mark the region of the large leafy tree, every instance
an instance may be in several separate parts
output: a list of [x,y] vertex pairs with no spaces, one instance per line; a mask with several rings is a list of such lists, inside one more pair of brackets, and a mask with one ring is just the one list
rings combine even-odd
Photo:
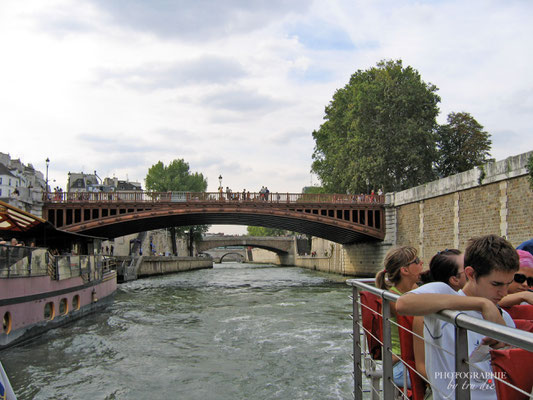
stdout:
[[386,191],[400,190],[426,182],[434,178],[433,164],[436,158],[435,131],[437,126],[436,119],[440,97],[436,94],[437,86],[423,82],[418,72],[409,66],[404,68],[401,60],[379,62],[377,66],[364,71],[359,70],[352,75],[348,84],[335,92],[333,99],[325,109],[325,122],[313,134],[316,143],[313,155],[312,171],[318,175],[326,192],[349,193],[363,192],[368,189],[381,187]]
[[[145,181],[145,185],[148,190],[159,192],[176,191],[205,192],[207,188],[207,181],[202,174],[197,172],[191,173],[189,164],[182,159],[176,159],[166,166],[160,161],[149,168]],[[190,256],[193,256],[193,243],[201,239],[203,233],[207,232],[209,226],[205,225],[199,225],[195,226],[170,227],[173,254],[177,254],[176,241],[176,236],[187,237],[187,244]]]
[[307,194],[323,194],[327,193],[325,189],[323,187],[315,186],[308,186],[303,188],[302,193]]
[[178,159],[172,161],[167,167],[161,161],[149,168],[148,173],[145,179],[146,189],[158,192],[177,191],[206,192],[207,186],[207,181],[201,173],[191,173],[189,164],[182,159]]
[[466,171],[491,160],[490,155],[491,145],[490,134],[483,130],[483,126],[476,121],[469,113],[464,112],[454,113],[453,112],[448,115],[447,124],[439,126],[437,133],[438,158],[436,164],[436,169],[439,176],[443,177]]
[[248,225],[247,230],[248,235],[253,236],[286,236],[289,231],[281,229],[256,226],[249,226]]

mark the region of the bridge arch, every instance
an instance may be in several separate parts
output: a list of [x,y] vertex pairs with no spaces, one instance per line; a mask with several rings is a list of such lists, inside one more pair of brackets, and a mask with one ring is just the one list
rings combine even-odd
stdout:
[[71,200],[69,198],[46,201],[43,210],[44,215],[52,224],[61,229],[74,232],[110,238],[114,238],[128,234],[174,226],[199,225],[250,225],[284,229],[310,235],[343,244],[358,242],[383,240],[385,233],[384,208],[383,204],[374,200],[361,202],[348,195],[318,195],[290,194],[276,197],[276,201],[248,200],[240,201],[228,200],[216,193],[188,194],[183,200],[177,201],[167,193],[115,193],[109,201],[92,194]]
[[232,255],[237,255],[240,260],[240,262],[244,262],[245,261],[245,257],[241,254],[233,252],[229,252],[220,257],[220,258],[219,262],[222,263],[225,257]]
[[258,248],[270,251],[282,256],[286,255],[293,250],[294,242],[294,237],[264,237],[242,236],[221,236],[219,237],[208,237],[197,244],[198,251],[202,252],[213,248],[233,246],[238,246]]

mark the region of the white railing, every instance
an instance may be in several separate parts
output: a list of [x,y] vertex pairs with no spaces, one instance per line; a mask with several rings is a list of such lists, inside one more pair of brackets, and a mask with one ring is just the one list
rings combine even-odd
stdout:
[[[397,397],[408,398],[403,389],[395,385],[392,377],[393,364],[392,360],[391,323],[397,325],[399,329],[406,329],[390,319],[390,302],[396,302],[400,296],[391,292],[371,286],[368,279],[352,279],[347,281],[348,285],[352,286],[353,312],[353,330],[354,396],[356,400],[363,400],[363,373],[371,382],[370,392],[373,399],[379,398],[390,399]],[[475,365],[469,362],[467,331],[473,331],[523,349],[533,352],[533,333],[497,324],[476,318],[457,311],[444,310],[434,315],[438,318],[455,326],[455,354],[445,348],[441,350],[455,355],[455,400],[470,400],[470,390],[464,390],[469,384],[470,368],[478,369]],[[382,360],[381,365],[371,358],[366,349],[366,341],[363,342],[364,335],[374,335],[362,326],[361,307],[369,308],[360,302],[359,292],[364,290],[378,296],[382,299],[382,319],[383,323],[382,342],[377,337],[372,336],[382,344]],[[404,365],[404,389],[408,378],[405,368],[409,368],[411,373],[417,373],[433,390],[438,390],[416,371],[401,360]],[[512,385],[510,385],[494,374],[493,378],[509,386],[526,396],[532,395]],[[423,340],[424,338],[411,331],[410,332]],[[382,378],[382,390],[379,382]]]

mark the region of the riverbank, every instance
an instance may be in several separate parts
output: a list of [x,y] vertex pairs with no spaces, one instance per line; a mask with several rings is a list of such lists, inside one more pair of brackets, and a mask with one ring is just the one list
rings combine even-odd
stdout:
[[140,256],[136,257],[126,256],[116,256],[115,259],[117,263],[117,278],[120,283],[146,277],[169,274],[173,273],[203,269],[213,268],[213,259],[209,257],[186,257],[164,256]]

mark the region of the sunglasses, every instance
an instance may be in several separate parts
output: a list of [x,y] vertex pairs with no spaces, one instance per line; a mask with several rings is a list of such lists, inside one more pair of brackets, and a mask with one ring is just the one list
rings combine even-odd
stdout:
[[533,277],[527,277],[523,274],[520,274],[518,273],[514,275],[514,281],[521,284],[525,282],[527,279],[527,285],[532,288],[533,284]]
[[416,258],[407,264],[407,266],[410,266],[412,264],[418,264],[420,263],[420,259],[421,258],[417,257]]

